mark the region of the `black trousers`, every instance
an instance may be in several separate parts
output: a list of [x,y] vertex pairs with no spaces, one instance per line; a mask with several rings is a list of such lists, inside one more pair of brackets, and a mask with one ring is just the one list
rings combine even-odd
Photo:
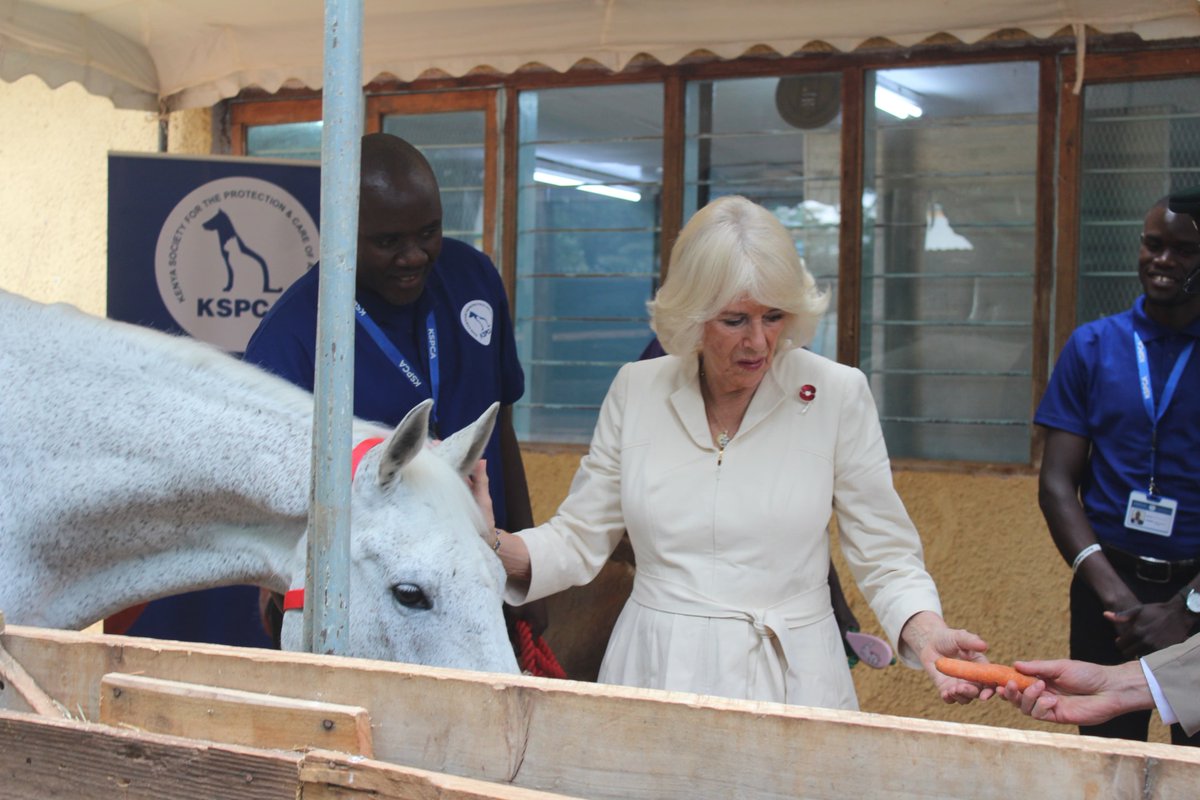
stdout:
[[[1116,631],[1112,623],[1103,617],[1104,608],[1095,594],[1083,579],[1077,578],[1071,582],[1070,597],[1070,658],[1105,665],[1114,665],[1128,662],[1130,658],[1121,653],[1115,645]],[[1105,723],[1092,726],[1079,726],[1080,734],[1143,741],[1147,741],[1151,711],[1141,711],[1118,716]],[[1192,579],[1195,575],[1178,575],[1165,584],[1146,581],[1123,569],[1117,569],[1120,575],[1141,603],[1162,602],[1168,600]],[[1200,746],[1200,732],[1190,738],[1177,723],[1171,726],[1171,739],[1174,744]]]

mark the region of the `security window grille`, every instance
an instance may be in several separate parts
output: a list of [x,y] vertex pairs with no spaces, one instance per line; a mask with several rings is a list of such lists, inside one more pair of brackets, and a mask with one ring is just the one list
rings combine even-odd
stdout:
[[1076,322],[1080,324],[1127,309],[1142,292],[1136,274],[1139,239],[1145,212],[1159,198],[1173,191],[1200,185],[1200,77],[1163,80],[1097,84],[1085,87],[1081,161],[1079,268]]
[[438,180],[443,210],[443,235],[464,241],[481,250],[486,250],[484,239],[485,149],[486,113],[481,110],[420,114],[388,115],[383,118],[382,131],[401,137],[419,149],[432,166]]
[[830,294],[830,308],[810,348],[830,358],[836,357],[837,331],[836,300],[840,216],[841,132],[841,76],[836,73],[816,73],[797,76],[699,81],[688,84],[686,95],[684,178],[684,220],[712,199],[731,194],[743,195],[771,210],[791,232],[797,249],[821,289]]
[[515,325],[520,356],[526,375],[526,393],[515,409],[514,422],[519,437],[552,442],[588,442],[606,390],[620,365],[637,358],[652,337],[645,307],[658,283],[663,103],[662,84],[654,83],[524,91],[518,97],[519,132]]
[[[1029,458],[1033,281],[1034,277],[1038,70],[1035,62],[1008,63],[868,71],[865,136],[860,367],[869,375],[891,454],[895,457],[1024,462]],[[959,93],[955,101],[942,100],[940,91],[962,85],[1006,87],[1006,92]],[[920,108],[919,116],[899,117],[887,91]]]

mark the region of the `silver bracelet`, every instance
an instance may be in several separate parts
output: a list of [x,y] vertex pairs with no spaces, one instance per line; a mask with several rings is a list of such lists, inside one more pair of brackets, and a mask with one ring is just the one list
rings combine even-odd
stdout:
[[501,545],[500,534],[500,529],[496,528],[494,531],[495,539],[493,543],[492,548],[494,552],[498,553]]
[[1093,543],[1080,551],[1073,560],[1071,567],[1073,575],[1077,571],[1082,562],[1091,555],[1101,550],[1101,545],[1098,543]]

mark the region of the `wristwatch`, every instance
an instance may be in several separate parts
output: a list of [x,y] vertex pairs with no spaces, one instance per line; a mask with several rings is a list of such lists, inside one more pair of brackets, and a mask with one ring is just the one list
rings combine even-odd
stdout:
[[1193,614],[1200,615],[1200,591],[1185,585],[1181,591],[1180,594],[1184,601],[1185,608]]

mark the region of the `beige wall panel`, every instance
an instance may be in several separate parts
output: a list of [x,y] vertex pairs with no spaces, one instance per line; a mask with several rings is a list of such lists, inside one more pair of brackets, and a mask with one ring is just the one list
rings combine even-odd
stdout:
[[[109,100],[92,96],[76,83],[51,90],[38,77],[28,76],[12,83],[0,82],[0,174],[4,174],[0,206],[0,288],[43,301],[65,301],[102,316],[106,308],[107,236],[107,154],[111,151],[156,152],[158,145],[157,117],[144,111],[116,110]],[[169,127],[172,152],[208,153],[211,149],[211,112],[203,110],[174,114]]]

